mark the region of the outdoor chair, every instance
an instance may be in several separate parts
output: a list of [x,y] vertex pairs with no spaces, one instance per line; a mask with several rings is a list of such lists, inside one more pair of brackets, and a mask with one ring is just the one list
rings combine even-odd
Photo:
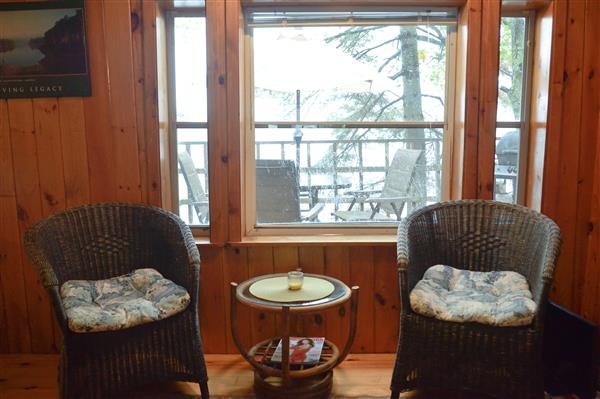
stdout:
[[187,186],[189,199],[195,210],[200,223],[201,224],[209,224],[209,205],[208,195],[203,188],[196,168],[192,158],[188,152],[184,151],[178,154],[178,159],[183,176]]
[[319,213],[324,207],[323,203],[314,204],[311,209],[305,212],[301,212],[300,202],[301,196],[297,171],[294,161],[288,160],[256,160],[256,214],[258,223],[289,223],[305,221],[313,221],[317,219]]
[[[400,222],[397,238],[397,255],[401,304],[399,337],[396,360],[391,383],[392,398],[398,398],[400,392],[423,388],[464,389],[501,398],[522,399],[543,398],[542,335],[546,307],[560,245],[560,232],[556,224],[546,216],[525,207],[492,201],[476,200],[464,200],[439,203],[419,209]],[[417,299],[422,291],[414,288],[427,286],[436,279],[429,280],[425,277],[433,270],[448,270],[447,266],[458,268],[457,274],[437,274],[438,282],[458,284],[456,276],[487,276],[492,284],[503,282],[504,286],[481,294],[479,283],[474,279],[454,300],[462,301],[460,310],[452,315],[462,321],[447,321],[442,311],[432,316],[424,314]],[[507,275],[520,278],[528,293],[531,312],[528,319],[521,318],[524,314],[510,307],[517,304],[515,297],[508,297],[507,308],[495,308],[497,312],[480,311],[490,297],[503,294],[502,290],[513,290],[512,284],[504,284],[509,280],[500,280]],[[483,317],[508,316],[499,323],[468,321],[467,316],[473,311]],[[448,284],[445,298],[458,293]],[[447,301],[448,309],[453,305]]]
[[[414,180],[415,171],[417,163],[423,152],[422,150],[404,149],[398,149],[395,154],[386,174],[382,189],[380,190],[363,190],[349,191],[344,194],[351,196],[351,202],[347,211],[337,211],[332,214],[337,219],[345,221],[378,220],[390,220],[390,216],[400,221],[405,204],[414,198],[410,195],[410,190]],[[368,203],[370,210],[353,210],[355,205]]]
[[[135,204],[100,204],[79,207],[64,211],[34,225],[25,233],[25,247],[49,294],[63,337],[59,369],[59,389],[61,398],[100,398],[119,397],[123,392],[144,384],[172,380],[181,380],[199,383],[202,398],[209,398],[207,375],[199,329],[198,308],[200,257],[192,235],[187,225],[176,215],[158,208]],[[128,319],[120,325],[122,315]],[[146,296],[139,296],[143,289]]]

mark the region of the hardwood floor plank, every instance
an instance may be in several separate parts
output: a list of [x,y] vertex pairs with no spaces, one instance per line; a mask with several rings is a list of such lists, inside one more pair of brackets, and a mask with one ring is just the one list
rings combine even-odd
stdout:
[[[52,399],[58,397],[57,384],[57,373],[58,355],[0,355],[0,398],[5,399]],[[331,398],[382,398],[389,397],[389,386],[395,354],[352,354],[335,371]],[[211,397],[244,398],[254,398],[252,368],[238,355],[205,355],[209,379],[209,388]],[[199,389],[197,384],[182,382],[149,385],[126,396],[128,398],[159,398],[163,399],[172,398],[182,399],[189,398],[198,398]],[[429,391],[420,393],[414,392],[403,393],[400,398],[429,399],[474,399],[483,397],[472,394],[462,393],[451,393],[444,391]]]

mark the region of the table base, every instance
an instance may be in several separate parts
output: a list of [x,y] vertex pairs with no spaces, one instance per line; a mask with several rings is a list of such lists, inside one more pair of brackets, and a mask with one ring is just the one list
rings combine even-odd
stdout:
[[289,386],[283,386],[283,382],[281,378],[277,377],[265,377],[255,370],[254,374],[254,389],[257,397],[267,399],[279,399],[283,398],[290,399],[328,399],[332,389],[333,375],[333,371],[331,370],[322,374],[302,379],[296,379],[292,380]]

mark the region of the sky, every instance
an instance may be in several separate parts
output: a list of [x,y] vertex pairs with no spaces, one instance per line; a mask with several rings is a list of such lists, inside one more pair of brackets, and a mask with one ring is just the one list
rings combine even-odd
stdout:
[[4,11],[0,12],[0,38],[5,39],[17,39],[41,37],[49,29],[54,26],[55,22],[66,16],[72,16],[76,14],[76,9],[45,9],[43,10],[9,11]]

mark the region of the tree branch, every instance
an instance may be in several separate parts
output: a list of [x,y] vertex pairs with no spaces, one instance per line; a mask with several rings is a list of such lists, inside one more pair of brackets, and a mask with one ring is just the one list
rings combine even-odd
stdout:
[[435,99],[439,101],[440,102],[442,106],[444,106],[444,102],[442,98],[438,96],[425,94],[421,94],[421,97],[426,97]]
[[398,40],[397,36],[396,38],[391,39],[381,43],[377,45],[363,50],[359,52],[355,58],[357,60],[368,54],[371,51]]
[[351,28],[348,30],[326,38],[324,40],[328,43],[336,39],[343,38],[347,37],[348,33],[363,33],[378,29],[382,29],[381,28],[380,26],[376,26],[372,27],[355,27]]
[[[378,72],[380,72],[392,61],[399,56],[402,52],[401,48],[400,50],[399,50],[391,56],[385,59],[387,60],[378,68]],[[395,80],[395,78],[391,79],[394,80]]]
[[443,43],[441,43],[435,39],[431,40],[429,37],[421,35],[417,35],[417,39],[423,42],[431,43],[436,45],[440,47],[443,47]]

